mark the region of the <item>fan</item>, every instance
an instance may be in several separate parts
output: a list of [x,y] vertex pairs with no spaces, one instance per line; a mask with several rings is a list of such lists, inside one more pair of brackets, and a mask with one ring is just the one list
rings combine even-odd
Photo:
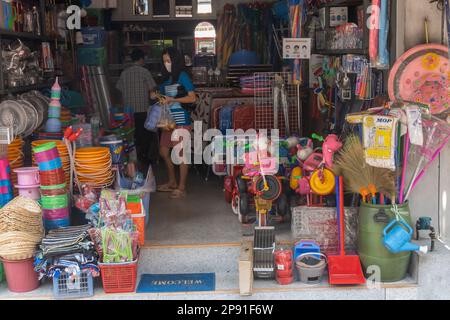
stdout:
[[21,104],[13,100],[4,100],[0,105],[0,126],[7,127],[11,127],[14,129],[14,133],[18,136],[22,134],[26,129],[28,118],[26,113],[24,109]]
[[26,101],[33,105],[34,108],[37,112],[38,113],[37,128],[39,128],[44,124],[45,114],[45,108],[43,108],[43,105],[32,95],[28,94],[24,94],[20,96],[21,99]]
[[17,100],[17,102],[21,104],[27,114],[28,119],[26,128],[25,130],[22,134],[23,137],[26,137],[30,135],[36,130],[38,125],[39,125],[39,115],[37,111],[33,106],[32,104],[25,100]]

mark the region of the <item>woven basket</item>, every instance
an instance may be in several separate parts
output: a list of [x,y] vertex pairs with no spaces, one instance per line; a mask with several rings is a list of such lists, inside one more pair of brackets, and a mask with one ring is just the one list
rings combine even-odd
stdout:
[[45,234],[42,219],[42,211],[38,203],[30,199],[22,197],[17,197],[0,210],[0,257],[13,261],[29,259],[34,256],[37,246],[42,240]]

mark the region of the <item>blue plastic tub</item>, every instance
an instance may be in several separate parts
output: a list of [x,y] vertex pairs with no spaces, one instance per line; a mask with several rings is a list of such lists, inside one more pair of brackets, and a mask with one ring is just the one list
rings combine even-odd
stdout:
[[103,27],[87,27],[81,29],[84,44],[83,45],[84,48],[101,48],[105,45],[106,39],[106,32]]
[[[299,256],[306,253],[321,253],[320,248],[320,247],[316,242],[312,241],[302,241],[296,245],[294,251],[294,261],[296,261]],[[318,255],[314,257],[317,257],[319,260],[322,257]]]
[[230,66],[249,65],[257,65],[260,63],[257,55],[256,52],[244,50],[240,51],[239,51],[232,54],[229,60],[229,64]]

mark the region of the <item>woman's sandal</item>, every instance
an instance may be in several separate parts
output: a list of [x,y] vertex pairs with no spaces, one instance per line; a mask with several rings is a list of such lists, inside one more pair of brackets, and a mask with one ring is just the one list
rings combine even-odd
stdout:
[[176,187],[171,187],[170,184],[164,184],[166,185],[162,185],[158,187],[157,186],[157,191],[160,192],[166,192],[164,193],[174,192],[176,189]]
[[186,192],[184,191],[182,191],[178,189],[174,190],[170,196],[170,199],[181,199],[186,197]]

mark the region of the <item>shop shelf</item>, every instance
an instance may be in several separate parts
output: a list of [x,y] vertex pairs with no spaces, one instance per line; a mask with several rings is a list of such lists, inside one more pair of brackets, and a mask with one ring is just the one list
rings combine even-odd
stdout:
[[[54,80],[43,83],[34,85],[18,87],[10,88],[6,88],[2,90],[0,90],[0,94],[2,94],[13,93],[11,94],[25,92],[35,90],[40,90],[44,89],[49,88],[53,85],[55,80]],[[68,84],[72,81],[70,80],[61,80],[58,82],[62,85],[66,85]]]

